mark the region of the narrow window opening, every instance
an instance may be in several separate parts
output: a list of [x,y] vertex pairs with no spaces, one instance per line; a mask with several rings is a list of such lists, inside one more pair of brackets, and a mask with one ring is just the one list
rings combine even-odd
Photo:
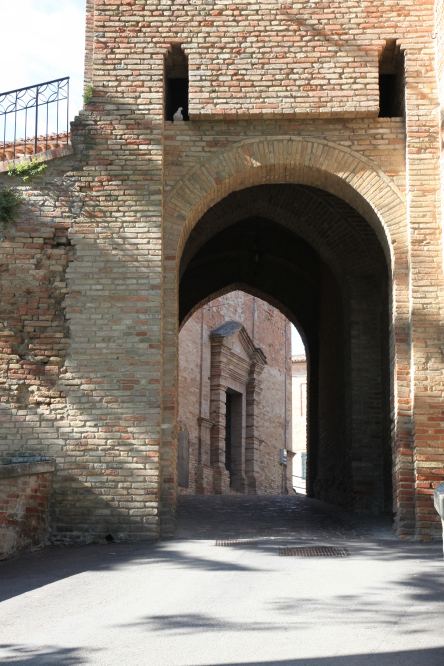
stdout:
[[395,39],[386,40],[386,45],[382,54],[379,66],[379,80],[380,108],[379,117],[387,118],[392,117],[405,117],[405,78],[404,55]]
[[180,45],[172,47],[166,58],[165,65],[165,120],[169,121],[173,121],[173,117],[179,108],[183,108],[181,112],[184,120],[189,120],[188,108],[189,86],[188,60]]

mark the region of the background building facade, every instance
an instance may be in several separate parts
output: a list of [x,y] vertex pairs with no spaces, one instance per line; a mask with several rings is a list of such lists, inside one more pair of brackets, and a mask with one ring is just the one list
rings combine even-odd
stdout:
[[307,363],[305,354],[303,355],[292,355],[291,359],[292,377],[292,442],[294,455],[293,462],[293,486],[297,492],[306,492],[306,474],[307,440],[306,434],[307,426]]
[[[291,346],[290,323],[278,310],[260,299],[240,291],[235,291],[211,301],[195,312],[182,326],[179,336],[179,427],[185,427],[189,440],[189,487],[180,486],[180,492],[208,494],[234,492],[249,494],[281,494],[291,491],[292,477],[291,454],[286,465],[281,464],[280,449],[291,449],[291,369],[290,358]],[[226,475],[227,409],[230,415],[231,453],[231,480]]]

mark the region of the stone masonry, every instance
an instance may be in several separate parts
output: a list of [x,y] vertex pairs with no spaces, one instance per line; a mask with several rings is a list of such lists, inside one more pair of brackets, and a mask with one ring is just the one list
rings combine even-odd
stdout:
[[[182,493],[205,494],[236,492],[247,494],[285,494],[291,487],[292,476],[291,453],[284,471],[280,461],[280,449],[291,449],[291,423],[290,324],[279,311],[260,299],[240,291],[234,291],[212,301],[198,310],[184,323],[179,335],[179,424],[186,427],[189,439],[189,486],[178,488]],[[225,449],[226,435],[226,410],[227,390],[232,396],[231,405],[232,463],[231,478],[227,477]]]
[[[218,1],[87,0],[87,18],[85,86],[93,86],[93,96],[71,126],[72,154],[53,155],[45,172],[25,186],[0,173],[0,184],[21,186],[27,198],[18,227],[7,230],[0,246],[2,275],[1,306],[2,341],[1,455],[21,451],[48,453],[56,460],[51,497],[51,527],[54,540],[82,542],[112,534],[117,539],[147,540],[174,533],[177,495],[178,385],[178,328],[191,312],[230,290],[240,289],[273,305],[298,327],[307,349],[307,494],[361,513],[392,512],[398,537],[432,540],[440,535],[440,520],[433,507],[433,490],[444,478],[442,410],[444,388],[442,231],[441,220],[443,5],[429,0],[262,3],[249,0],[233,5]],[[172,124],[170,108],[185,96],[188,120]]]

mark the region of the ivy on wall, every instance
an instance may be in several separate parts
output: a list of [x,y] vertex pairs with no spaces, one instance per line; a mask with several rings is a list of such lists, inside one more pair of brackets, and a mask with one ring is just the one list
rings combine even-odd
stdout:
[[30,178],[41,173],[48,166],[42,162],[37,158],[24,162],[14,165],[9,165],[8,170],[8,176],[17,176],[21,178],[24,182],[28,182]]
[[15,224],[18,208],[24,200],[24,198],[20,192],[13,188],[5,188],[0,190],[0,223],[4,230],[11,225]]
[[93,86],[89,86],[83,96],[84,104],[85,105],[87,105],[89,102],[93,94]]

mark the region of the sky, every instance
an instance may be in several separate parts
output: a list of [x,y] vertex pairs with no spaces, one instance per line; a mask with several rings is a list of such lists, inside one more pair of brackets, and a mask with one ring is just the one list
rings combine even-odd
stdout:
[[64,77],[70,76],[70,121],[83,106],[83,72],[85,33],[85,0],[0,0],[0,23],[3,27],[2,32],[2,42],[3,54],[3,65],[0,71],[0,93],[17,89]]
[[302,340],[297,330],[293,324],[291,324],[291,351],[292,355],[298,355],[305,354],[305,348]]
[[[85,0],[0,0],[0,16],[2,29],[2,43],[3,53],[10,54],[0,71],[0,93],[9,91],[68,76],[70,77],[70,102],[69,115],[71,121],[82,107],[85,30]],[[296,329],[292,324],[292,354],[305,354],[304,346]]]

